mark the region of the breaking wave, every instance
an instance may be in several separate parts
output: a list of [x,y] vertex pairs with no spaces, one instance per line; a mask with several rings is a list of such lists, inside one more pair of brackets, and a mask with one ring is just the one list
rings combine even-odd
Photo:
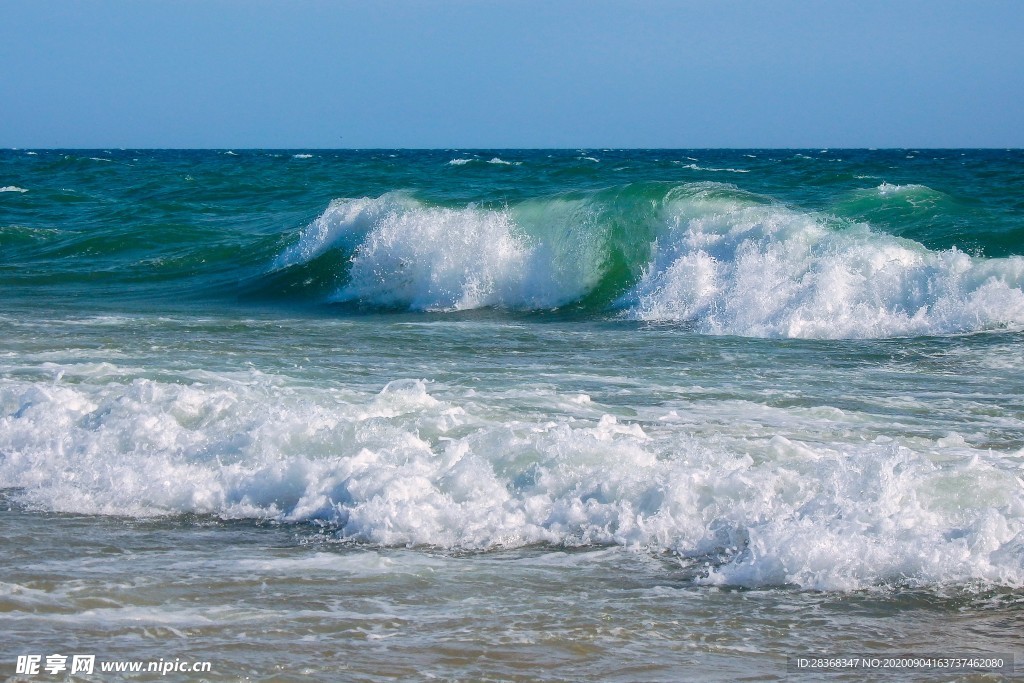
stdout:
[[[952,334],[1024,326],[1024,257],[985,259],[956,249],[932,250],[914,241],[878,231],[867,223],[794,209],[720,183],[695,183],[678,186],[645,184],[532,200],[509,206],[435,206],[394,191],[376,198],[336,199],[275,261],[272,270],[301,269],[328,254],[342,282],[326,298],[367,306],[426,311],[454,311],[488,307],[524,311],[572,308],[638,320],[684,324],[701,333],[765,337],[856,338]],[[919,188],[880,187],[878,193],[921,192]]]
[[[849,590],[891,581],[924,585],[978,581],[1015,587],[1024,584],[1024,496],[1012,471],[997,466],[954,434],[935,443],[890,439],[809,444],[776,434],[732,442],[693,435],[678,423],[680,415],[651,413],[641,424],[604,413],[584,395],[544,396],[563,408],[539,421],[507,408],[495,397],[447,394],[421,380],[394,380],[377,393],[289,387],[281,378],[257,373],[230,375],[199,373],[192,384],[133,378],[131,370],[104,365],[62,367],[75,382],[51,383],[7,382],[0,390],[0,487],[14,490],[22,504],[51,511],[134,516],[197,514],[325,525],[340,538],[355,542],[484,550],[541,543],[565,546],[617,545],[676,555],[683,569],[700,582],[753,586],[796,584],[807,588]],[[938,467],[928,450],[941,447],[947,462]],[[742,414],[750,405],[721,406]]]

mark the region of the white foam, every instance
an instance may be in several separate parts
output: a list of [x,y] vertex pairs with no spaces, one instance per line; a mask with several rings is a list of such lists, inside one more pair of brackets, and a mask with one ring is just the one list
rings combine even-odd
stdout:
[[530,246],[506,212],[418,207],[408,211],[391,213],[374,222],[373,228],[360,242],[352,260],[350,281],[334,298],[339,301],[354,300],[385,305],[400,305],[419,310],[446,310],[469,309],[522,301],[522,274],[529,272]]
[[500,165],[522,165],[522,161],[510,162],[502,159],[498,157],[494,157],[486,163]]
[[293,158],[298,159],[306,159],[313,158],[313,154],[295,154],[294,153]]
[[[469,207],[458,209],[426,206],[400,193],[390,193],[375,199],[335,200],[322,215],[305,229],[298,243],[277,257],[276,268],[306,261],[338,246],[351,253],[349,282],[331,298],[337,301],[352,301],[425,310],[462,310],[490,306],[524,309],[551,308],[570,302],[585,294],[601,276],[599,257],[571,237],[570,230],[542,239],[528,235],[520,225],[523,213],[529,213],[529,206],[500,210]],[[561,208],[571,213],[579,203],[544,204],[544,219]]]
[[935,191],[925,185],[915,184],[909,184],[901,185],[884,182],[876,188],[878,195],[885,196],[926,192],[931,193]]
[[0,187],[0,192],[13,192],[24,193],[29,190],[15,186],[6,186],[4,187]]
[[[0,389],[0,488],[17,488],[24,504],[51,511],[138,516],[187,513],[296,522],[316,520],[333,525],[340,537],[373,544],[478,548],[515,547],[537,543],[622,546],[657,552],[672,551],[707,583],[753,586],[793,584],[808,588],[849,590],[890,582],[927,585],[976,581],[1018,587],[1024,585],[1024,488],[1019,479],[1020,455],[995,458],[953,435],[929,444],[898,438],[820,443],[783,436],[762,425],[757,432],[703,437],[689,429],[701,417],[680,403],[669,420],[626,421],[598,410],[590,416],[547,411],[533,419],[509,405],[507,395],[461,395],[420,380],[399,380],[374,393],[290,386],[280,378],[254,372],[244,376],[209,376],[191,385],[145,379],[34,383],[9,379]],[[249,569],[319,573],[352,570],[347,559],[324,555],[299,561],[272,560]],[[376,556],[362,558],[383,572],[391,569]]]
[[[749,169],[720,168],[706,167],[698,166],[695,162],[690,164],[682,165],[683,168],[694,170],[712,172],[750,173]],[[675,161],[673,163],[681,164],[683,162]]]
[[447,163],[450,165],[454,165],[458,166],[467,164],[478,160],[470,158],[454,158]]
[[937,252],[910,241],[874,232],[864,225],[830,225],[823,217],[794,211],[780,206],[729,200],[716,201],[690,197],[669,209],[666,218],[673,228],[657,242],[654,258],[641,281],[624,300],[630,317],[646,320],[687,321],[704,333],[752,336],[826,338],[868,338],[955,333],[1024,326],[1024,258],[976,259],[955,249]]
[[397,193],[390,193],[377,199],[333,200],[322,214],[303,230],[300,240],[277,257],[273,267],[280,268],[309,261],[336,245],[353,249],[373,228],[375,224],[391,214],[398,213],[415,204],[407,196]]
[[345,574],[362,576],[389,574],[423,574],[444,566],[445,559],[427,555],[403,556],[400,560],[389,557],[379,552],[368,551],[361,553],[344,553],[322,552],[294,557],[263,558],[242,560],[238,562],[238,567],[248,573],[271,574],[282,574],[290,577]]

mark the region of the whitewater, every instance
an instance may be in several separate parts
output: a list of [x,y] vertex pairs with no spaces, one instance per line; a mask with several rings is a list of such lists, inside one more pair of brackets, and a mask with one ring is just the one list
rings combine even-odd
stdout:
[[13,150],[0,156],[0,364],[0,613],[11,658],[30,646],[62,651],[70,642],[134,659],[166,657],[175,646],[215,663],[213,680],[269,677],[282,664],[309,677],[584,680],[596,669],[613,679],[680,680],[700,669],[721,678],[785,676],[788,657],[811,651],[963,651],[1024,656],[1017,623],[1024,608],[1024,224],[1018,188],[1024,185],[1024,156],[1017,150],[231,150]]
[[[1024,321],[1024,258],[975,259],[954,247],[936,252],[909,240],[872,231],[867,224],[791,210],[727,185],[704,183],[648,188],[626,186],[577,198],[563,197],[529,201],[503,210],[429,207],[395,192],[377,198],[335,199],[273,263],[276,269],[305,265],[333,250],[338,268],[348,269],[347,281],[329,300],[426,311],[452,311],[491,307],[525,311],[563,308],[587,298],[604,285],[622,290],[619,300],[600,302],[630,319],[687,323],[702,333],[754,336],[825,338],[874,338],[1020,328]],[[615,270],[616,261],[625,261],[626,279]],[[631,219],[641,223],[623,227]]]

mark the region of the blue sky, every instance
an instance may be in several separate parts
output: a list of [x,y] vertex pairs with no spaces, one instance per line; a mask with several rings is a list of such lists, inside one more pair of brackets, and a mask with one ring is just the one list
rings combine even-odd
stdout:
[[320,2],[108,0],[0,0],[0,147],[904,147],[1024,147],[1024,3],[1019,0],[836,0],[516,1],[495,0]]

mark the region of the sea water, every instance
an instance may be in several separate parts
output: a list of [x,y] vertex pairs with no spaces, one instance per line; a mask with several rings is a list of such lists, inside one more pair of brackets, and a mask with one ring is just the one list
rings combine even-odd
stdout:
[[1024,153],[1018,150],[294,150],[8,150],[0,153],[0,665],[13,675],[18,656],[93,653],[98,660],[210,661],[209,680],[652,680],[785,678],[790,658],[803,655],[997,653],[1024,657]]

